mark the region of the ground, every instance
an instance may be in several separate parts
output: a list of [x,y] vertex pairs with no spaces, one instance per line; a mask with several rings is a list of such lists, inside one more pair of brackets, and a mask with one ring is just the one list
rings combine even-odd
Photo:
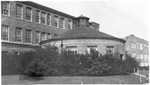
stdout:
[[[139,76],[131,74],[132,75],[125,75],[113,76],[97,77],[86,77],[84,76],[80,77],[82,76],[66,77],[45,77],[42,79],[36,79],[38,80],[32,79],[28,79],[30,78],[24,79],[26,78],[22,79],[22,76],[16,75],[2,76],[2,84],[82,84],[80,83],[87,84],[139,84]],[[143,80],[144,82],[144,77]]]
[[[2,84],[139,84],[140,82],[140,78],[139,76],[134,74],[129,74],[131,75],[122,75],[110,76],[98,77],[94,77],[80,76],[62,77],[64,76],[58,77],[54,77],[50,76],[41,78],[40,79],[28,78],[23,77],[25,76],[13,75],[3,75],[2,78]],[[145,75],[146,75],[150,72],[148,71],[141,71],[138,73]],[[145,83],[146,78],[142,77],[142,83]]]

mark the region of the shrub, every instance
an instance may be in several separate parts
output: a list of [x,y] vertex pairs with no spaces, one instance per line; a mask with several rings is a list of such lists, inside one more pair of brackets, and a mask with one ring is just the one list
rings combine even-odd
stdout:
[[53,75],[53,70],[55,69],[52,69],[55,61],[58,55],[57,50],[57,49],[58,48],[54,47],[50,46],[52,47],[48,47],[44,49],[40,48],[36,50],[23,53],[22,52],[19,58],[18,70],[20,73],[21,74],[35,77],[38,76]]
[[17,63],[18,59],[17,61],[18,58],[19,57],[12,52],[12,53],[7,52],[7,53],[2,52],[2,56],[1,57],[2,61],[1,65],[2,63],[1,67],[2,65],[2,75],[14,75],[18,74],[17,70],[17,66],[18,62]]
[[130,56],[131,55],[126,54],[126,60],[124,62],[124,70],[127,72],[133,73],[134,71],[134,67],[136,70],[137,72],[137,67],[139,66],[139,62],[136,60],[137,59]]
[[122,60],[120,59],[120,55],[121,54],[117,53],[111,55],[105,54],[107,55],[102,55],[97,52],[99,51],[91,50],[91,54],[77,54],[73,52],[64,50],[60,53],[58,55],[58,51],[57,47],[51,46],[49,46],[44,49],[38,49],[34,51],[26,52],[21,54],[20,59],[20,63],[18,67],[18,71],[19,70],[21,74],[32,76],[47,76],[45,75],[54,76],[104,76],[115,75],[126,74],[126,72],[133,72],[133,68],[136,68],[138,65],[138,63],[135,58],[130,57],[132,56],[126,55],[126,60]]

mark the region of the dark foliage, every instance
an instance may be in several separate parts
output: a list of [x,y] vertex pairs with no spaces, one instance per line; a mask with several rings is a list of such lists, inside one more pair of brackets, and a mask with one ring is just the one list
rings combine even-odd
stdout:
[[58,55],[58,50],[57,48],[53,46],[49,46],[48,48],[42,49],[42,48],[37,50],[24,53],[21,54],[20,59],[20,63],[18,67],[19,72],[22,74],[32,76],[104,76],[115,75],[119,75],[126,74],[126,72],[133,72],[133,68],[135,68],[138,66],[138,62],[133,58],[128,55],[126,55],[126,59],[124,60],[123,60],[119,58],[119,53],[114,54],[110,55],[100,55],[98,52],[98,51],[93,50],[92,49],[90,54],[77,54],[73,52],[64,50],[60,53]]

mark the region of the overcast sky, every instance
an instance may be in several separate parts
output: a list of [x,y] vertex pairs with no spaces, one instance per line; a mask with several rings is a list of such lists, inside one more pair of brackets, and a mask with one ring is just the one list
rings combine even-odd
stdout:
[[33,0],[35,2],[48,7],[55,9],[59,11],[64,12],[70,15],[77,17],[81,15],[81,14],[90,18],[90,21],[92,21],[96,22],[100,24],[100,31],[104,32],[117,37],[122,38],[131,34],[144,39],[149,40],[149,31],[148,27],[149,21],[150,16],[149,18],[150,12],[149,14],[150,9],[149,4],[149,0],[94,0],[71,0],[36,0],[37,1]]

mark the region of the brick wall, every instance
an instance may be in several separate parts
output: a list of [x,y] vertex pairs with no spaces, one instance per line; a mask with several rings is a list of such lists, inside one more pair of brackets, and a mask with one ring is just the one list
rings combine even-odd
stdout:
[[[47,13],[51,13],[52,15],[51,19],[52,25],[52,26],[45,25],[37,23],[36,22],[36,8],[34,8],[34,7],[23,4],[16,1],[10,1],[10,14],[11,15],[7,16],[2,15],[1,18],[2,21],[1,22],[2,25],[8,25],[9,27],[9,41],[7,42],[11,42],[16,43],[15,40],[15,28],[18,27],[22,28],[23,34],[22,39],[23,37],[23,42],[20,43],[16,42],[19,44],[26,44],[25,41],[25,35],[26,29],[28,29],[32,30],[32,43],[27,45],[35,45],[33,44],[39,45],[35,43],[36,31],[44,32],[47,33],[51,33],[52,36],[54,36],[54,34],[59,34],[63,33],[63,32],[68,30],[67,26],[68,26],[67,22],[68,20],[72,20],[72,22],[74,21],[70,18],[66,18],[68,17],[60,16],[63,14],[56,14],[60,17],[58,18],[63,17],[64,17],[66,22],[65,23],[65,27],[66,27],[65,29],[59,28],[57,28],[53,26],[54,18],[53,16],[56,15],[50,12]],[[23,19],[21,20],[22,19],[17,19],[16,16],[16,4],[21,4],[23,7]],[[32,22],[24,20],[26,19],[26,7],[28,7],[32,8]],[[5,46],[2,46],[2,50],[4,47]],[[43,11],[45,10],[40,10]],[[73,27],[73,22],[72,25]],[[44,11],[46,12],[48,11]],[[12,45],[13,47],[13,44]]]
[[[125,49],[124,44],[118,41],[112,40],[97,39],[76,39],[72,40],[63,40],[62,42],[63,44],[63,48],[66,48],[66,46],[77,46],[77,52],[80,53],[85,53],[86,49],[87,51],[87,46],[90,45],[96,45],[98,50],[100,54],[106,54],[106,46],[114,46],[114,53],[117,52],[119,52],[125,54]],[[60,48],[61,41],[51,41],[53,42],[46,43],[41,46],[43,46],[54,45]]]

